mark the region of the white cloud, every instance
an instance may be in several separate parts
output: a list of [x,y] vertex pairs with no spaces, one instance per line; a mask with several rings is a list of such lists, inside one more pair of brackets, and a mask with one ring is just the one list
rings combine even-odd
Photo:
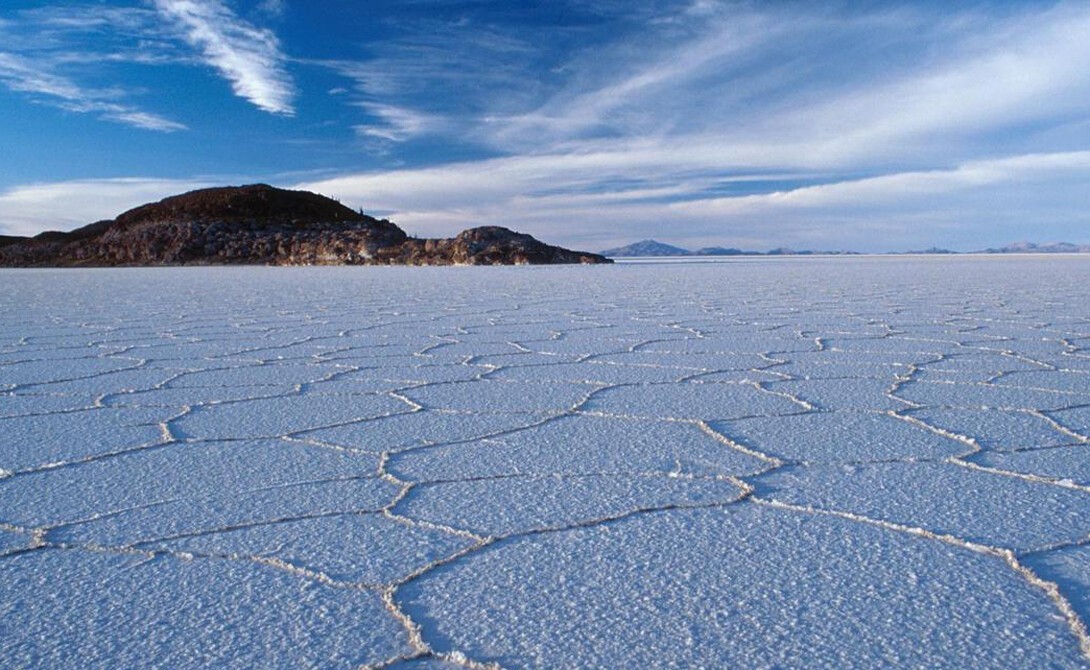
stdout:
[[[691,175],[671,164],[655,164],[647,153],[625,163],[625,155],[556,155],[507,158],[422,169],[362,174],[299,184],[295,187],[332,194],[354,207],[391,212],[390,217],[420,235],[448,235],[474,225],[508,225],[557,242],[602,248],[642,237],[662,237],[696,246],[719,244],[767,248],[784,245],[800,247],[855,247],[863,250],[944,244],[973,248],[972,238],[981,239],[1004,230],[998,225],[1036,217],[1051,227],[1045,238],[1081,237],[1070,228],[1070,221],[1087,222],[1088,215],[1078,216],[1079,207],[1090,207],[1090,195],[1083,186],[1090,177],[1090,151],[1022,155],[968,162],[949,169],[904,172],[749,195],[709,197],[711,187],[744,187],[747,181],[808,178],[802,174]],[[624,166],[627,176],[645,175],[638,185],[609,183],[610,165]],[[988,243],[998,244],[1009,240],[988,238]]]
[[33,61],[11,53],[0,52],[0,81],[11,90],[42,96],[48,104],[71,112],[98,114],[100,118],[143,129],[167,132],[186,130],[186,126],[158,115],[110,100],[118,95],[115,91],[101,91],[82,88],[67,78],[48,70]]
[[[696,83],[713,72],[721,77],[729,73],[733,61],[743,59],[746,54],[801,31],[807,22],[800,17],[787,24],[756,13],[737,13],[728,21],[718,22],[685,41],[664,40],[666,47],[633,47],[625,45],[613,56],[593,53],[590,61],[571,66],[581,72],[594,74],[573,78],[574,83],[557,93],[543,105],[527,113],[490,118],[490,141],[498,146],[521,147],[575,139],[586,133],[600,133],[605,130],[633,133],[653,132],[674,122],[672,111],[678,100],[695,99],[693,87],[710,85]],[[690,119],[701,119],[712,110],[694,107],[684,111]],[[640,35],[641,40],[653,41],[646,35]]]
[[362,136],[377,138],[393,142],[403,142],[416,137],[437,132],[445,127],[444,119],[435,115],[426,114],[408,108],[391,105],[366,102],[352,103],[364,109],[371,115],[378,118],[381,124],[366,124],[354,126],[355,131]]
[[271,31],[256,27],[241,19],[220,0],[154,0],[155,6],[162,15],[176,24],[189,44],[200,51],[206,63],[214,68],[231,83],[234,93],[267,112],[289,116],[294,114],[293,99],[296,91],[284,67],[285,56],[281,51],[279,41]]
[[0,52],[0,78],[11,90],[45,95],[66,100],[75,100],[86,99],[90,94],[65,78],[37,67],[27,59],[11,53]]
[[867,86],[771,119],[760,127],[767,132],[782,131],[790,140],[805,137],[824,142],[824,152],[830,161],[849,162],[871,154],[904,156],[907,151],[935,154],[958,148],[948,143],[971,146],[976,138],[987,137],[990,144],[997,140],[993,133],[1009,128],[1063,119],[1090,111],[1090,82],[1083,64],[1090,60],[1090,13],[1084,8],[1061,7],[1053,11],[1021,16],[987,28],[986,37],[969,36],[949,48],[945,59],[930,63],[883,84]]
[[591,138],[652,139],[669,151],[671,145],[694,146],[699,152],[720,151],[720,164],[860,169],[948,160],[960,150],[967,154],[983,145],[1016,152],[1030,125],[1057,123],[1090,113],[1090,80],[1082,65],[1090,60],[1090,14],[1085,5],[1061,5],[1053,9],[1028,7],[1004,18],[971,13],[929,16],[919,10],[899,9],[834,17],[822,12],[750,11],[738,6],[708,18],[703,26],[680,38],[643,33],[581,57],[565,66],[576,73],[546,103],[518,114],[489,114],[477,134],[487,145],[516,153],[559,147]]
[[184,124],[178,123],[154,114],[140,111],[123,106],[98,103],[96,111],[101,112],[101,118],[127,124],[139,128],[168,132],[189,129]]
[[860,207],[891,206],[904,202],[1005,184],[1016,183],[1024,187],[1038,187],[1040,180],[1055,183],[1074,176],[1081,178],[1090,176],[1090,151],[1032,154],[969,162],[951,169],[905,172],[798,188],[764,194],[704,199],[671,205],[675,211],[708,216],[752,212],[768,213],[775,210],[792,209],[854,208]]
[[[988,218],[1034,217],[1032,202],[1044,218],[1067,206],[1043,194],[1082,203],[1074,177],[1087,177],[1081,144],[1070,141],[1080,128],[1035,144],[1036,129],[1060,128],[1090,113],[1090,80],[1080,65],[1090,60],[1090,13],[1085,6],[1027,7],[1000,16],[974,13],[934,15],[921,8],[877,11],[847,18],[824,12],[749,11],[735,4],[717,12],[711,3],[696,3],[694,23],[654,40],[645,33],[573,58],[566,84],[546,102],[520,114],[493,114],[476,131],[453,122],[446,130],[469,134],[510,156],[437,167],[343,176],[309,185],[367,207],[393,212],[396,220],[421,227],[421,234],[447,234],[474,223],[523,224],[543,235],[569,240],[643,237],[665,228],[679,238],[731,235],[778,244],[803,244],[825,232],[865,243],[864,232],[898,227],[908,245],[913,234],[927,247],[955,229],[985,232]],[[725,179],[762,173],[782,174],[775,194],[724,185]],[[823,185],[799,187],[801,173],[816,174]],[[897,215],[876,224],[884,206]],[[1007,202],[1009,215],[988,202]],[[830,50],[838,44],[852,44],[851,50]]]
[[258,5],[256,9],[257,11],[272,17],[277,18],[281,17],[287,12],[287,0],[262,0]]

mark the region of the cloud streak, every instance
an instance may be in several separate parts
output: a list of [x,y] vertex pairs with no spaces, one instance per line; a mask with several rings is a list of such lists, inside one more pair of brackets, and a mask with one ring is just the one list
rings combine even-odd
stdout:
[[97,114],[99,118],[147,130],[170,132],[188,129],[185,125],[155,114],[110,100],[118,94],[112,91],[100,91],[83,88],[67,78],[49,70],[33,61],[15,54],[0,52],[0,81],[11,90],[38,96],[47,104],[72,112]]
[[751,212],[768,212],[775,209],[809,209],[890,206],[953,193],[986,189],[1007,184],[1018,184],[1024,187],[1037,188],[1042,181],[1054,184],[1075,178],[1080,179],[1090,175],[1090,151],[1032,154],[969,162],[951,169],[903,172],[797,188],[763,194],[704,199],[674,204],[673,209],[691,214],[718,215]]
[[231,83],[234,93],[264,111],[274,114],[292,116],[295,112],[293,104],[295,93],[294,85],[285,68],[285,57],[281,50],[279,40],[270,30],[259,28],[241,19],[220,0],[154,0],[154,5],[161,15],[179,29],[185,41],[200,52],[206,64],[212,67]]
[[[969,162],[947,169],[899,172],[857,179],[822,177],[825,183],[754,193],[743,192],[763,184],[814,179],[815,175],[786,173],[694,176],[653,164],[640,171],[647,179],[617,183],[600,181],[601,169],[617,156],[582,156],[583,163],[564,155],[498,159],[433,168],[357,175],[303,183],[294,186],[331,194],[355,206],[391,213],[393,219],[424,235],[448,235],[471,225],[507,225],[571,244],[602,248],[637,237],[657,236],[696,246],[717,244],[769,248],[786,244],[804,247],[846,246],[868,251],[946,244],[972,250],[974,237],[996,244],[1011,240],[997,236],[1005,223],[1012,231],[1032,216],[1044,236],[1059,239],[1083,230],[1090,219],[1090,197],[1083,186],[1090,177],[1090,151],[1019,155]],[[738,195],[714,197],[721,190],[740,191]],[[890,247],[876,246],[875,230],[881,230],[881,243]],[[577,222],[570,229],[557,222]]]
[[[1084,126],[1064,127],[1071,120],[1090,116],[1090,80],[1080,65],[1090,59],[1090,13],[1083,5],[1029,6],[1002,12],[935,13],[920,5],[843,15],[834,11],[750,10],[741,5],[702,3],[697,11],[672,16],[560,63],[564,82],[540,103],[510,114],[507,100],[477,100],[482,108],[476,124],[452,122],[444,131],[470,137],[508,156],[386,173],[370,172],[308,184],[383,211],[429,234],[445,234],[471,223],[521,224],[555,238],[617,240],[656,234],[718,243],[731,236],[774,244],[805,244],[823,230],[865,242],[861,231],[889,225],[929,247],[958,228],[983,233],[989,220],[1010,217],[978,197],[1015,202],[1009,210],[1033,218],[1035,210],[1004,194],[1017,193],[1047,219],[1067,202],[1084,202],[1073,185],[1087,174],[1077,138]],[[442,78],[442,60],[425,57],[394,69],[397,78],[359,77],[361,88],[374,93],[402,93],[414,84]],[[897,215],[878,225],[882,206]],[[1043,184],[1030,178],[1038,173],[1051,175]],[[1053,203],[1040,192],[1063,198]]]
[[358,125],[353,128],[359,135],[394,142],[404,142],[411,139],[443,130],[446,125],[445,120],[438,116],[426,114],[406,108],[392,105],[364,102],[353,103],[366,110],[368,114],[376,118],[380,123]]

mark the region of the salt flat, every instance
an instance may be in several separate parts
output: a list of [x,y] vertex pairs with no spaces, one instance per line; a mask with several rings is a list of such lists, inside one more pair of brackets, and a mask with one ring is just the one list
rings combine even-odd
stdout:
[[816,258],[549,268],[213,268],[0,272],[0,655],[7,667],[245,668],[650,667],[846,668],[1090,667],[1090,257]]

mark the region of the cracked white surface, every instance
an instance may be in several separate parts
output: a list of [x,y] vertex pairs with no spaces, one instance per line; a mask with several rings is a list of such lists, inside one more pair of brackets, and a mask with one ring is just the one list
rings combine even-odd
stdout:
[[278,667],[419,669],[469,667],[1090,667],[1090,276],[1085,258],[815,259],[580,268],[208,268],[99,271],[4,271],[0,352],[0,655],[12,667]]
[[1054,420],[1062,427],[1075,434],[1083,441],[1090,441],[1090,400],[1086,400],[1081,406],[1068,409],[1063,409],[1048,413],[1048,416]]
[[24,535],[0,530],[0,555],[26,548],[30,545],[30,538]]
[[979,446],[991,452],[1050,448],[1078,442],[1078,437],[1064,430],[1044,415],[1022,411],[1007,411],[992,409],[922,409],[904,413],[938,429],[969,437]]
[[798,461],[814,463],[842,463],[875,461],[940,459],[967,452],[967,445],[886,414],[877,412],[811,412],[792,416],[760,417],[710,423],[711,427],[733,441],[786,461]]
[[948,463],[920,462],[877,463],[876,464],[798,467],[788,466],[759,479],[758,492],[762,497],[795,504],[853,513],[872,518],[877,518],[989,545],[1019,549],[1029,549],[1045,544],[1076,540],[1087,534],[1087,505],[1090,501],[1090,492],[961,467]]
[[437,646],[463,649],[470,657],[494,659],[506,667],[824,667],[1080,667],[1080,659],[1069,651],[1069,631],[1054,616],[1047,598],[1024,588],[1023,581],[997,561],[950,546],[829,517],[814,517],[752,505],[724,509],[651,514],[600,528],[588,528],[504,542],[482,550],[479,556],[433,572],[403,589],[407,612],[433,631]]
[[1090,487],[1090,444],[1077,444],[1062,447],[1021,451],[1011,453],[991,452],[978,454],[971,458],[973,462],[993,468],[1033,475]]
[[744,494],[744,489],[728,480],[672,476],[668,474],[645,474],[610,473],[603,475],[562,475],[516,476],[418,486],[413,496],[394,509],[397,514],[450,527],[465,529],[484,537],[501,537],[523,532],[566,527],[595,522],[600,519],[619,517],[634,511],[651,509],[697,507],[738,501]]
[[187,415],[174,421],[173,428],[182,436],[192,439],[250,439],[256,437],[273,437],[290,435],[325,426],[347,424],[409,410],[410,404],[386,394],[353,394],[335,395],[313,394],[293,394],[252,400],[230,401],[219,404],[193,407]]
[[399,654],[408,647],[405,633],[388,615],[376,593],[357,589],[332,589],[304,577],[250,563],[215,559],[181,560],[166,556],[116,554],[46,549],[4,558],[5,591],[0,606],[0,633],[7,667],[228,668],[247,670],[260,667],[353,668]]
[[468,538],[427,528],[400,523],[379,513],[339,514],[242,527],[227,531],[210,531],[163,541],[143,542],[140,547],[201,555],[254,556],[278,560],[302,570],[322,575],[332,583],[381,585],[394,582],[436,561],[463,550],[473,542]]
[[169,418],[165,412],[151,412],[145,409],[117,409],[93,408],[84,410],[37,413],[0,420],[0,432],[4,437],[4,448],[0,456],[0,468],[11,472],[24,471],[92,458],[159,443],[163,440],[162,422]]
[[393,454],[387,465],[387,470],[405,481],[430,482],[533,474],[660,473],[715,476],[756,474],[768,466],[764,460],[735,449],[726,448],[694,423],[674,421],[619,420],[596,416],[581,415],[560,417],[527,429],[515,430],[486,439],[436,446]]
[[1090,547],[1084,545],[1057,549],[1052,551],[1045,551],[1028,556],[1025,561],[1028,566],[1035,570],[1045,579],[1065,585],[1072,604],[1084,619],[1090,615]]

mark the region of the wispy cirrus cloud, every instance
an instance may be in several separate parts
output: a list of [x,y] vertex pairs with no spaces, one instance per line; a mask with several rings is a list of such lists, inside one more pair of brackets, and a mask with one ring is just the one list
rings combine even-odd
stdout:
[[[19,11],[13,14],[15,19],[0,23],[0,34],[6,51],[19,54],[37,62],[58,65],[81,65],[134,63],[149,65],[174,64],[191,64],[195,61],[163,28],[160,16],[154,9],[136,6],[116,6],[97,4],[82,4],[48,5]],[[117,77],[121,74],[111,69],[110,74]]]
[[46,66],[15,54],[0,52],[0,81],[11,90],[33,95],[44,103],[72,112],[97,114],[100,118],[142,129],[169,132],[188,129],[183,124],[117,101],[118,91],[85,89],[64,76],[51,71]]
[[[156,14],[150,10],[138,7],[118,7],[103,5],[46,6],[23,10],[15,14],[16,19],[0,21],[0,38],[5,48],[0,54],[0,83],[11,90],[26,94],[34,101],[75,113],[96,115],[100,119],[146,130],[170,132],[188,129],[185,124],[139,107],[127,101],[134,93],[122,83],[118,85],[108,64],[127,63],[154,64],[178,62],[181,57],[158,39],[154,21]],[[87,85],[84,81],[92,79],[100,81],[107,78],[111,81],[105,86]]]
[[[539,103],[543,98],[542,54],[530,34],[511,25],[500,26],[465,15],[456,17],[420,17],[408,23],[388,18],[376,38],[362,45],[371,56],[358,59],[310,59],[304,63],[332,71],[351,82],[335,89],[344,96],[344,103],[365,110],[370,118],[352,126],[361,137],[398,143],[426,136],[474,141],[481,123],[487,124],[486,117],[505,114]],[[502,8],[516,14],[523,10],[516,4],[505,4]],[[549,44],[556,41],[561,30],[554,25]]]
[[[752,243],[809,245],[821,229],[860,240],[887,206],[892,214],[882,238],[926,245],[960,239],[951,229],[985,231],[990,221],[1038,212],[1044,220],[1078,198],[1078,182],[1087,175],[1075,149],[1089,148],[1080,120],[1090,116],[1090,81],[1080,65],[1090,60],[1090,14],[1083,5],[975,7],[958,12],[936,12],[923,5],[890,6],[849,14],[830,8],[802,11],[707,1],[661,15],[638,29],[552,62],[557,78],[507,96],[504,86],[472,88],[473,114],[456,114],[443,132],[469,137],[502,156],[475,161],[345,176],[310,185],[386,212],[428,234],[446,234],[472,222],[523,225],[553,237],[609,241],[653,235],[720,243],[739,237]],[[358,87],[378,99],[400,98],[416,87],[474,70],[473,36],[449,29],[466,38],[455,51],[413,49],[411,40],[388,51],[419,56],[403,62],[386,54],[355,72]],[[531,51],[518,54],[522,62],[549,59]],[[1055,164],[1046,171],[1030,169],[1044,157]],[[1000,212],[988,202],[1013,204]]]
[[399,106],[367,102],[352,103],[363,109],[379,122],[375,123],[355,125],[354,129],[359,135],[394,142],[403,142],[416,137],[441,131],[447,127],[447,120],[440,116],[428,114]]
[[274,18],[280,18],[287,12],[287,0],[262,0],[257,6],[256,11],[267,16]]
[[177,27],[185,41],[199,51],[205,63],[215,69],[230,82],[234,93],[266,112],[290,116],[294,114],[295,88],[285,66],[286,58],[281,49],[279,40],[272,31],[255,26],[240,18],[221,0],[152,0],[159,13]]
[[957,192],[984,190],[1001,185],[1016,183],[1037,189],[1042,182],[1057,183],[1090,175],[1090,150],[1042,154],[1030,154],[971,161],[946,169],[901,172],[775,191],[768,193],[719,198],[709,198],[674,204],[676,210],[704,214],[723,214],[756,211],[766,212],[773,208],[810,210],[835,207],[884,206]]
[[736,4],[704,2],[699,20],[685,13],[683,30],[651,27],[589,54],[578,54],[564,67],[576,72],[542,104],[514,114],[493,114],[481,128],[482,140],[501,150],[522,153],[529,149],[614,138],[626,141],[658,137],[666,139],[713,138],[713,146],[727,148],[723,161],[747,166],[751,154],[773,157],[794,149],[797,157],[770,158],[784,165],[804,161],[849,169],[917,160],[925,162],[975,144],[994,145],[1025,139],[1025,132],[1001,134],[1007,129],[1054,122],[1090,109],[1090,80],[1080,65],[1090,59],[1090,15],[1084,6],[1022,7],[1011,15],[973,11],[931,13],[920,7],[881,8],[846,16],[828,10],[748,9]]
[[[860,178],[794,173],[699,176],[646,161],[641,169],[624,168],[628,181],[602,182],[602,168],[619,161],[620,156],[586,156],[574,161],[568,156],[513,157],[424,169],[376,173],[305,182],[294,186],[331,194],[353,205],[383,211],[418,235],[449,235],[471,225],[506,225],[577,246],[603,248],[643,237],[661,237],[698,247],[719,244],[765,249],[785,245],[807,248],[847,247],[870,252],[939,244],[967,250],[1014,240],[1032,219],[1037,239],[1084,239],[1090,219],[1090,193],[1084,187],[1090,176],[1090,151],[1005,156],[962,163],[943,169],[895,172]],[[784,182],[818,181],[815,185],[780,186]],[[578,222],[575,228],[557,227],[557,222]]]

